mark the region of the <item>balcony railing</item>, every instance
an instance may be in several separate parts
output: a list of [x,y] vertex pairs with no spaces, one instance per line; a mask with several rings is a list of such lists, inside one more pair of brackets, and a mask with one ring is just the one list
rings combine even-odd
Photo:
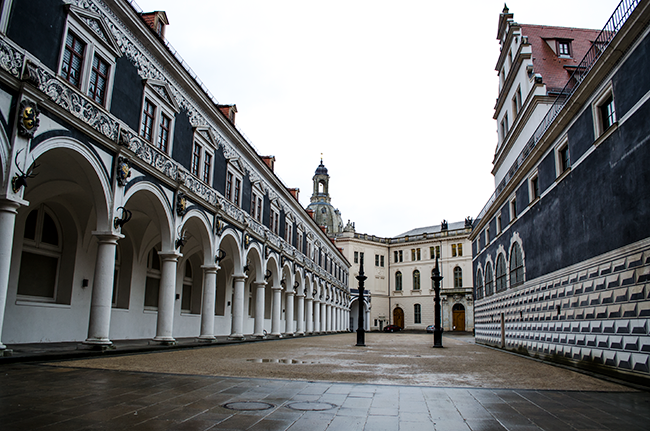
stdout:
[[493,193],[475,220],[477,224],[484,216],[494,202],[517,172],[531,152],[537,145],[544,134],[582,82],[586,76],[632,13],[641,0],[622,0],[580,63],[574,71],[563,89],[556,98],[541,122]]

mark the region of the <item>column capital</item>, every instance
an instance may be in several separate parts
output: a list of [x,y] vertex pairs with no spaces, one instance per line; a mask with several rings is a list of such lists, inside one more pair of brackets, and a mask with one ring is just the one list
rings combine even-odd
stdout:
[[183,256],[182,253],[180,253],[174,250],[170,251],[162,251],[158,252],[158,256],[164,261],[173,261],[177,262],[179,258]]
[[282,290],[282,286],[274,286],[276,285],[272,286],[272,290],[276,291],[277,290]]
[[122,234],[115,233],[111,231],[92,231],[91,234],[96,237],[100,243],[108,243],[117,244],[117,241],[126,237]]
[[207,265],[201,265],[200,268],[204,269],[205,273],[215,273],[220,269],[219,265],[215,264],[209,264]]
[[267,285],[269,284],[265,281],[254,281],[251,283],[257,287],[262,287]]
[[243,273],[238,273],[240,274],[234,274],[233,277],[235,281],[243,281],[247,279],[248,277],[247,275]]
[[29,202],[23,199],[18,197],[5,194],[0,194],[0,211],[3,211],[17,213],[17,209],[22,206],[29,206]]

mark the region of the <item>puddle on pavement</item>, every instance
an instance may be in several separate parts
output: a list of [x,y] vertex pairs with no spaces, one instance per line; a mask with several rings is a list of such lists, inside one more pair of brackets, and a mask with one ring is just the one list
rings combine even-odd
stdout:
[[314,364],[315,362],[304,361],[292,359],[262,359],[256,358],[258,359],[247,359],[247,362],[260,363],[268,363],[289,364]]

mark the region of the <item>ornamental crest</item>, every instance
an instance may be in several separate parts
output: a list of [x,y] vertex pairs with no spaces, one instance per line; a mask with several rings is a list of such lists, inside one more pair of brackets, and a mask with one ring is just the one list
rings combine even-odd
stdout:
[[187,201],[186,197],[183,193],[179,192],[177,195],[176,210],[177,215],[181,217],[182,217],[186,214],[187,210]]
[[18,125],[18,131],[20,135],[29,138],[33,138],[34,134],[38,127],[40,121],[38,117],[40,113],[36,103],[24,99],[20,104],[20,111]]
[[124,187],[126,184],[128,179],[131,175],[130,166],[128,159],[124,157],[118,157],[117,169],[116,173],[118,185]]

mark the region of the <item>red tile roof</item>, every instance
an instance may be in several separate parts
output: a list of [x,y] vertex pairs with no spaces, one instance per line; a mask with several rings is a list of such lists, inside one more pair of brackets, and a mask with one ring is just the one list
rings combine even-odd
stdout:
[[[568,66],[577,66],[585,55],[600,32],[599,30],[520,24],[522,35],[527,36],[532,48],[534,73],[541,74],[548,91],[560,91],[569,80],[572,71],[564,68]],[[557,39],[571,40],[571,58],[559,58],[549,46],[546,40],[553,45]]]

